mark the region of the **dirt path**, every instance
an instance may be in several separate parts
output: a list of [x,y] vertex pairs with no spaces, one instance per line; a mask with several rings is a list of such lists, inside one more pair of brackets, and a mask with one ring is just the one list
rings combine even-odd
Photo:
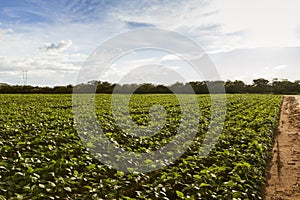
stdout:
[[275,144],[273,148],[273,156],[270,167],[269,173],[269,177],[267,186],[266,191],[266,200],[300,200],[300,96],[286,96],[285,95],[281,112],[278,135],[275,141]]

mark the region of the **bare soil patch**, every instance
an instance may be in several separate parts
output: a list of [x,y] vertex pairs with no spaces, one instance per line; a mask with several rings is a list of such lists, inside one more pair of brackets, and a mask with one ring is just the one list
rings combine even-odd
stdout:
[[292,96],[289,95],[284,97],[281,113],[279,126],[278,128],[278,132],[273,149],[273,156],[270,164],[265,200],[300,200],[300,96],[296,95]]

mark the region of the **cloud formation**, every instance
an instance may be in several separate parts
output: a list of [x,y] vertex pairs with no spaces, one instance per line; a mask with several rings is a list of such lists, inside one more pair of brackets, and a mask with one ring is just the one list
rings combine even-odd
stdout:
[[[95,1],[75,0],[71,2],[66,0],[44,1],[40,0],[20,1],[12,0],[10,1],[1,1],[0,23],[0,82],[7,82],[13,84],[21,83],[20,78],[16,78],[15,74],[20,74],[20,68],[25,66],[30,67],[30,74],[35,73],[36,84],[44,84],[57,85],[52,80],[56,80],[60,77],[59,83],[72,83],[71,75],[80,67],[88,55],[104,41],[123,32],[136,28],[155,27],[177,31],[189,37],[200,45],[212,58],[220,70],[221,76],[225,79],[233,79],[237,77],[245,80],[250,78],[242,78],[248,74],[255,76],[268,76],[271,69],[274,76],[296,79],[299,71],[298,63],[300,40],[300,24],[299,0],[288,0],[284,2],[269,0],[262,1],[258,0],[249,1],[231,0],[188,0],[184,1],[178,0],[160,0],[120,1],[116,0],[106,1]],[[148,53],[148,57],[128,57],[119,66],[125,65],[123,72],[117,65],[106,79],[110,79],[114,74],[122,76],[126,70],[137,65],[149,64],[153,62],[163,64],[169,64],[173,62],[171,67],[179,68],[178,62],[179,58],[173,55],[165,55],[160,60]],[[269,47],[274,46],[281,51],[273,55],[264,51],[261,47]],[[191,49],[185,49],[190,59],[199,56],[192,54]],[[129,40],[122,43],[133,43]],[[58,76],[58,74],[66,74],[66,76]],[[288,46],[296,49],[283,48]],[[155,35],[145,36],[155,38]],[[174,42],[174,45],[184,45]],[[273,66],[268,69],[264,66]],[[44,78],[39,78],[39,74]]]
[[46,51],[63,51],[67,49],[72,45],[72,41],[70,40],[64,41],[66,40],[63,40],[58,43],[48,43],[46,44],[42,47],[40,48]]

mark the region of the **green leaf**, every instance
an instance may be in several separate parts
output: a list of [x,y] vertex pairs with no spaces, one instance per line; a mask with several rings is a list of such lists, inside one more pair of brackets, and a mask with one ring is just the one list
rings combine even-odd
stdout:
[[176,189],[176,193],[179,198],[184,199],[184,197],[185,197],[183,193],[177,190]]
[[88,170],[92,170],[95,169],[96,165],[95,164],[91,164],[86,167]]
[[94,189],[90,186],[83,186],[89,190],[90,190]]
[[201,183],[199,187],[207,187],[212,185],[205,183]]
[[5,196],[1,195],[0,196],[0,200],[6,200]]
[[48,181],[48,182],[51,187],[55,187],[56,185],[56,184],[50,181]]
[[124,172],[118,170],[117,173],[118,176],[122,177],[124,174]]
[[201,176],[199,175],[194,175],[192,176],[196,179],[201,179]]
[[144,162],[147,164],[151,164],[153,161],[150,159],[146,159]]
[[22,200],[24,198],[23,195],[15,193],[15,195],[16,195],[18,200]]
[[29,173],[33,173],[34,171],[32,167],[31,166],[27,166],[27,172]]
[[65,190],[69,192],[72,192],[72,189],[69,187],[64,187],[64,191]]

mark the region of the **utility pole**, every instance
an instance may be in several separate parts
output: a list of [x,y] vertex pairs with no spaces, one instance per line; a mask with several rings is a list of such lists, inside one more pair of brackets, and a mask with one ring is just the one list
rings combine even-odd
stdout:
[[22,71],[23,79],[23,84],[24,86],[27,85],[27,76],[28,70],[27,69],[23,69]]

